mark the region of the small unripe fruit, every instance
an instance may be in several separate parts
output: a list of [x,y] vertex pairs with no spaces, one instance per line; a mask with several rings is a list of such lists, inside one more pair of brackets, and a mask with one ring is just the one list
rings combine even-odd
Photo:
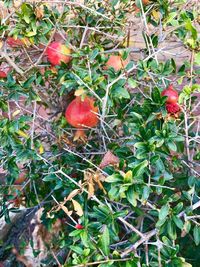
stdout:
[[168,85],[170,86],[166,89],[162,91],[161,95],[163,96],[167,96],[166,103],[170,104],[174,104],[177,103],[178,99],[178,92],[174,90],[172,85]]
[[125,68],[129,61],[127,60],[129,59],[123,60],[121,56],[117,55],[111,55],[105,65],[104,69],[114,68],[115,71],[118,71],[124,68]]
[[75,227],[75,228],[81,230],[79,229],[84,229],[84,228],[81,224],[77,224]]
[[61,63],[62,62],[66,63],[70,62],[71,58],[70,53],[71,55],[71,50],[63,44],[59,42],[52,42],[47,48],[46,52],[48,60],[51,64],[55,66],[56,65],[60,65]]

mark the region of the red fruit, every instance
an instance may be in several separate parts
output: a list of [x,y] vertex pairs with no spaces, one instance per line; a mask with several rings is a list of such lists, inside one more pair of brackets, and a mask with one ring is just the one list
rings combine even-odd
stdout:
[[6,72],[0,70],[0,78],[6,78],[7,76]]
[[[91,127],[95,127],[98,123],[98,117],[96,113],[98,112],[98,107],[94,107],[94,101],[93,99],[89,97],[85,97],[82,101],[81,97],[77,96],[68,106],[66,110],[65,115],[67,122],[71,125],[76,128]],[[76,139],[77,139],[84,136],[84,131],[85,130],[81,129],[76,132]]]
[[104,69],[106,69],[111,68],[111,67],[115,69],[115,71],[118,71],[124,68],[125,68],[128,63],[128,59],[124,60],[123,60],[121,56],[117,55],[111,55],[105,65]]
[[24,45],[23,41],[17,38],[18,39],[16,39],[12,37],[8,37],[6,41],[9,46],[12,47],[16,47],[23,46]]
[[179,110],[180,112],[180,108],[178,104],[176,103],[169,103],[171,104],[166,104],[166,109],[168,113],[173,114],[178,112]]
[[3,63],[0,68],[0,78],[6,78],[11,69],[10,67],[6,66],[5,67]]
[[59,65],[62,63],[60,62],[68,63],[71,59],[71,55],[70,57],[71,51],[71,50],[63,44],[59,42],[52,42],[47,48],[46,52],[49,62],[53,65]]
[[77,229],[84,229],[84,227],[80,224],[78,224],[74,227]]
[[174,90],[172,85],[168,85],[170,86],[166,89],[162,91],[161,95],[163,96],[167,96],[167,98],[166,103],[170,104],[177,103],[178,99],[178,92]]

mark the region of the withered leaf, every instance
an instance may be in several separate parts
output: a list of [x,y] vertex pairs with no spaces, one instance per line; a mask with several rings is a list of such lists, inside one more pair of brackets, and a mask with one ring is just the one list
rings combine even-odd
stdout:
[[77,214],[77,215],[81,217],[83,214],[83,210],[81,206],[76,200],[72,199],[71,200],[73,204],[74,208],[74,209]]
[[80,190],[78,189],[73,190],[71,193],[70,193],[66,199],[66,201],[69,201],[70,200],[80,192]]
[[114,155],[109,149],[108,151],[104,156],[99,166],[100,168],[104,168],[109,165],[114,165],[119,163],[119,158]]

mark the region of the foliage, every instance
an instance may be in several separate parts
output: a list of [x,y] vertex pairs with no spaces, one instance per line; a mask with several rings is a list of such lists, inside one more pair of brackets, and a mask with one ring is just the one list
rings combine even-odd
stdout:
[[[0,165],[4,176],[1,181],[2,186],[0,190],[1,216],[10,224],[10,212],[19,212],[21,204],[27,208],[43,207],[42,223],[51,232],[57,219],[62,220],[62,226],[56,238],[46,245],[49,250],[48,257],[43,261],[42,266],[53,266],[59,262],[64,266],[88,266],[87,263],[93,263],[100,267],[115,266],[157,266],[176,267],[198,266],[199,260],[197,253],[200,243],[199,209],[200,204],[199,161],[200,156],[199,143],[198,93],[200,89],[199,76],[199,13],[195,4],[189,5],[185,0],[178,0],[173,2],[156,0],[143,4],[141,0],[114,0],[108,1],[87,0],[60,4],[26,1],[20,4],[15,1],[4,1],[4,5],[12,11],[11,15],[1,17],[0,32],[2,37],[1,66],[6,63],[13,67],[6,79],[0,79],[0,107],[2,111],[0,122]],[[78,95],[87,95],[94,98],[99,109],[98,115],[100,120],[98,126],[87,130],[87,140],[73,141],[73,135],[76,129],[71,128],[64,116],[65,109],[76,93]],[[45,57],[45,48],[54,39],[60,40],[73,50],[71,62],[51,68]],[[172,57],[163,62],[158,56],[168,51],[159,45],[173,37],[191,56],[187,61],[179,63]],[[133,60],[135,47],[131,45],[131,36],[128,17],[130,13],[139,20],[146,48],[139,48],[139,60]],[[182,88],[178,98],[182,110],[177,114],[168,114],[165,107],[167,97],[162,97],[161,93],[169,84],[173,84],[174,88]],[[128,58],[130,63],[123,69],[116,72],[113,68],[105,69],[108,56],[114,53],[119,54],[124,60]],[[102,169],[100,163],[108,150],[119,159],[119,164],[108,164]],[[12,48],[5,43],[8,36],[24,40],[24,45]],[[21,172],[25,172],[26,180],[17,187],[16,182]],[[64,248],[66,252],[64,259],[58,254]],[[23,253],[23,239],[18,252]],[[56,260],[52,255],[51,250],[56,250]],[[76,224],[81,224],[84,229],[77,229]],[[34,251],[36,255],[41,251]]]

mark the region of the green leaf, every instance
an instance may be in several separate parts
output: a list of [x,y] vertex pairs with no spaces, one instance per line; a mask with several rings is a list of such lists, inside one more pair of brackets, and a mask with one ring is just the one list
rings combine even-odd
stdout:
[[193,38],[195,41],[197,39],[197,35],[198,35],[196,28],[192,25],[192,23],[190,19],[188,19],[185,24],[185,28],[190,31]]
[[184,225],[181,219],[177,216],[173,216],[172,218],[177,227],[182,230],[184,226]]
[[92,52],[90,56],[90,60],[92,61],[96,58],[99,53],[99,49],[97,48],[95,48]]
[[167,144],[170,150],[177,152],[175,151],[177,151],[177,147],[175,143],[170,141],[168,142],[167,143]]
[[156,226],[158,228],[159,228],[166,223],[166,219],[161,220],[157,221]]
[[200,65],[200,52],[198,52],[195,56],[195,64]]
[[160,103],[161,99],[161,95],[159,90],[156,86],[155,88],[153,88],[151,96],[153,101],[156,103]]
[[183,203],[181,202],[180,202],[173,208],[173,212],[177,214],[180,213],[183,207]]
[[160,209],[159,216],[159,220],[162,220],[166,218],[169,213],[169,205],[165,205]]
[[70,248],[72,250],[78,254],[83,255],[83,250],[84,249],[80,248],[80,246],[75,246],[71,245]]
[[75,229],[77,230],[75,230],[70,233],[69,232],[69,236],[72,236],[70,237],[81,235],[79,234],[83,231],[81,230]]
[[142,175],[145,171],[147,166],[148,166],[148,162],[149,161],[145,160],[144,161],[135,166],[134,167],[132,171],[133,175],[133,177],[138,177]]
[[110,236],[108,228],[105,224],[104,226],[103,233],[101,237],[101,240],[100,241],[102,250],[106,256],[108,256],[110,252]]
[[50,174],[46,176],[42,179],[42,180],[46,182],[56,180],[57,178],[55,174]]
[[137,87],[137,83],[133,78],[129,78],[128,80],[128,84],[132,87],[130,88],[136,88]]
[[200,227],[197,225],[196,224],[193,230],[193,233],[194,241],[197,247],[200,243]]
[[172,220],[168,220],[167,227],[167,231],[170,238],[174,240],[177,238],[176,229],[174,224]]
[[144,186],[143,190],[142,197],[143,200],[147,200],[149,197],[151,190],[152,189],[148,186]]
[[135,207],[137,206],[138,193],[134,191],[134,188],[133,187],[129,187],[126,193],[127,200]]
[[89,247],[88,240],[88,236],[86,231],[84,230],[85,231],[81,231],[80,235],[81,239],[82,242],[85,247]]
[[108,176],[105,180],[106,182],[111,183],[122,181],[123,181],[123,177],[119,174],[115,174]]
[[123,99],[121,98],[130,99],[130,95],[126,88],[124,87],[116,87],[112,90],[112,94],[114,98]]
[[142,115],[135,112],[131,112],[130,114],[134,116],[132,117],[138,118],[136,119],[142,120],[143,119]]

